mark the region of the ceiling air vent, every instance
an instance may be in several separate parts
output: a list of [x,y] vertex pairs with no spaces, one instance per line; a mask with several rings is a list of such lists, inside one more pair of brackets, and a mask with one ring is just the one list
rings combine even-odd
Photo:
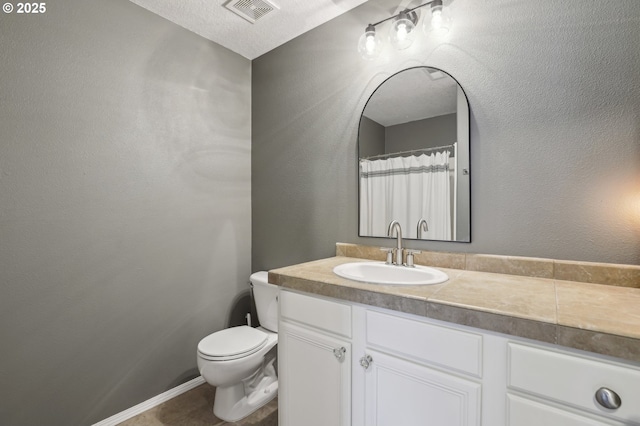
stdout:
[[267,0],[230,0],[225,5],[225,7],[250,22],[254,23],[268,14],[273,11],[279,9],[275,4]]

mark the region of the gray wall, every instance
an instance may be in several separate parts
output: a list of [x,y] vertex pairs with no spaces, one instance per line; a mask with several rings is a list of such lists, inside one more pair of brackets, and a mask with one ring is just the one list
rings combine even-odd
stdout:
[[374,121],[364,116],[363,115],[359,127],[359,143],[358,147],[359,153],[359,157],[369,157],[385,153],[385,127]]
[[367,23],[384,19],[398,5],[397,1],[371,0],[361,6],[253,61],[252,78],[252,187],[253,227],[252,260],[254,269],[270,268],[334,255],[336,241],[391,246],[392,240],[357,237],[357,196],[356,141],[359,116],[369,96],[384,79],[402,69],[420,65],[434,66],[453,74],[468,95],[471,113],[472,243],[410,242],[408,246],[425,249],[640,264],[640,212],[629,201],[638,197],[640,168],[640,3],[636,0],[571,1],[491,1],[457,0],[451,4],[454,25],[446,42],[420,39],[411,48],[398,52],[387,51],[375,62],[360,60],[355,46]]
[[196,345],[202,337],[225,326],[235,297],[246,290],[250,267],[250,98],[251,62],[123,0],[73,0],[47,3],[48,11],[40,16],[0,15],[0,282],[0,425],[88,425],[128,408],[196,376]]
[[385,127],[385,152],[389,153],[406,151],[430,147],[434,147],[452,144],[457,141],[457,121],[456,114],[449,114]]
[[458,147],[467,147],[457,150],[457,188],[457,218],[456,235],[457,241],[471,241],[471,210],[470,206],[471,198],[470,177],[469,172],[470,154],[469,143],[470,133],[469,129],[470,115],[467,98],[463,91],[458,86],[457,95],[457,137]]

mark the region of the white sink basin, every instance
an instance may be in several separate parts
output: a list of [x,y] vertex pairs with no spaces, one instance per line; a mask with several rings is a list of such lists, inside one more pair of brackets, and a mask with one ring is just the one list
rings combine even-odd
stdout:
[[392,285],[425,285],[442,283],[448,280],[448,275],[441,271],[433,268],[422,266],[409,267],[401,266],[389,265],[382,262],[355,262],[338,265],[332,271],[341,277],[357,281],[377,284]]

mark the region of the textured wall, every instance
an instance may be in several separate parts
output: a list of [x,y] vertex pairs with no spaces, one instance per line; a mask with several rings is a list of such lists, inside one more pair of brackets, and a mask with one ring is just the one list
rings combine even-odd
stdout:
[[124,0],[73,0],[47,3],[48,11],[40,16],[0,15],[0,294],[0,425],[90,425],[196,376],[196,345],[202,336],[224,327],[235,297],[246,289],[250,266],[250,62]]
[[430,65],[453,74],[468,95],[471,113],[472,243],[414,242],[407,244],[414,248],[640,264],[640,50],[640,3],[636,0],[606,0],[588,3],[581,0],[532,2],[528,0],[492,1],[456,0],[451,2],[454,25],[446,41],[420,40],[406,51],[385,53],[375,63],[360,60],[355,46],[367,23],[377,21],[393,13],[399,1],[371,0],[361,6],[253,61],[252,75],[252,131],[253,269],[269,268],[332,255],[336,241],[391,246],[390,240],[357,237],[356,139],[359,116],[370,94],[387,76],[410,66]]

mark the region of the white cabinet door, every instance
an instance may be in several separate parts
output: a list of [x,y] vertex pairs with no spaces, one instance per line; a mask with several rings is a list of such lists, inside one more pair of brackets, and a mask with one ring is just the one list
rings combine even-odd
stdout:
[[351,344],[347,341],[282,321],[279,326],[278,354],[279,358],[279,426],[349,426],[351,421]]
[[365,421],[367,426],[476,426],[480,424],[481,384],[442,372],[417,364],[377,352],[368,350],[372,360],[365,374]]

